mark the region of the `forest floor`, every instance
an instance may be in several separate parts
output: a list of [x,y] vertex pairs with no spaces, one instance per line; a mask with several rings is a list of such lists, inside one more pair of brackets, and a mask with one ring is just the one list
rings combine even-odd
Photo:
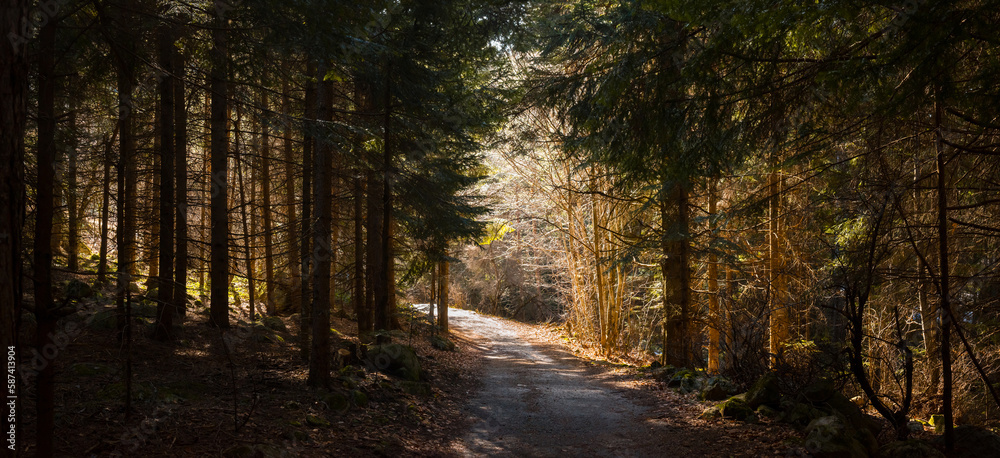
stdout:
[[[295,315],[271,323],[272,330],[233,317],[234,327],[225,335],[208,325],[205,310],[192,310],[177,341],[165,344],[149,339],[149,304],[137,308],[136,331],[130,353],[114,336],[109,299],[90,299],[56,326],[69,342],[50,362],[56,369],[56,456],[477,456],[481,455],[714,456],[776,456],[796,452],[795,432],[778,424],[700,420],[703,405],[645,376],[634,367],[587,358],[550,327],[524,324],[455,309],[450,314],[457,351],[437,351],[428,340],[429,328],[421,318],[403,320],[404,332],[395,332],[394,341],[415,347],[429,383],[415,385],[352,365],[339,371],[328,391],[306,387],[307,367],[296,348],[298,320]],[[24,456],[34,455],[34,389],[31,383],[21,393]],[[341,349],[355,342],[356,325],[348,319],[334,317],[335,345]],[[126,359],[132,362],[132,405],[128,416],[124,415]],[[22,368],[31,367],[32,353],[24,346]]]

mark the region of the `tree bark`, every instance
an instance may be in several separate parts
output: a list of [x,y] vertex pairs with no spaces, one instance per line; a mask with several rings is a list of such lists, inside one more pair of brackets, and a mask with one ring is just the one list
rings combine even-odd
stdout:
[[210,277],[211,286],[210,309],[210,323],[214,326],[229,328],[228,281],[229,274],[228,217],[228,166],[227,162],[229,145],[228,118],[228,89],[227,85],[228,67],[227,23],[223,12],[219,9],[215,18],[215,26],[212,31],[213,46],[211,52],[211,135],[211,254]]
[[[304,361],[309,361],[311,334],[311,306],[313,299],[311,288],[313,287],[312,282],[311,262],[312,258],[310,238],[313,224],[312,217],[312,201],[313,187],[312,180],[315,143],[313,132],[316,125],[316,83],[311,79],[306,83],[305,96],[305,115],[306,121],[303,125],[303,179],[302,183],[303,207],[303,216],[301,254],[302,293],[300,297],[300,347],[301,355]],[[310,78],[316,78],[318,74],[311,60],[307,65],[307,73]]]
[[[258,316],[256,305],[257,296],[252,253],[252,245],[251,226],[248,216],[248,209],[253,203],[253,194],[254,179],[252,175],[248,180],[244,174],[245,165],[240,158],[242,156],[240,136],[238,133],[235,137],[235,150],[237,158],[235,165],[236,180],[239,184],[239,204],[242,227],[244,255],[244,263],[246,272],[248,303],[250,309],[252,321],[256,321]],[[242,110],[237,106],[236,113],[236,122],[233,129],[237,132],[242,132]],[[251,196],[248,201],[246,188],[249,184],[251,188]]]
[[[317,136],[314,170],[314,198],[316,213],[313,230],[314,242],[313,254],[315,265],[313,276],[313,284],[314,294],[312,306],[312,341],[309,363],[308,385],[320,388],[329,384],[330,372],[330,328],[331,293],[330,282],[334,253],[332,242],[332,163],[333,149],[330,139],[321,134]],[[317,99],[320,103],[317,115],[321,121],[330,121],[332,117],[329,95],[332,90],[331,82],[321,80],[317,85]],[[317,74],[321,76],[326,73],[326,63],[320,63]]]
[[365,250],[363,229],[364,223],[364,211],[363,207],[364,201],[364,185],[361,176],[355,176],[353,180],[354,246],[354,282],[352,298],[357,318],[359,337],[373,331],[373,320],[372,309],[368,306],[370,302],[366,300],[366,290],[365,285],[366,281],[364,260]]
[[288,265],[290,280],[290,288],[289,304],[285,304],[286,309],[291,304],[299,303],[298,298],[301,292],[299,240],[298,223],[296,215],[295,188],[295,164],[293,150],[291,114],[290,89],[286,79],[282,86],[282,112],[286,117],[283,132],[283,149],[285,166],[285,203],[287,214],[286,224],[288,245]]
[[46,457],[53,455],[54,429],[54,366],[46,355],[46,347],[53,346],[51,337],[54,333],[56,320],[52,292],[53,227],[56,147],[55,142],[56,121],[55,112],[55,66],[54,62],[56,31],[56,24],[53,19],[41,29],[38,68],[38,123],[36,213],[33,255],[33,270],[32,274],[35,304],[34,309],[37,324],[35,358],[40,364],[36,380],[36,439],[37,456]]
[[[22,272],[21,251],[25,199],[24,168],[24,133],[26,128],[28,83],[27,42],[12,42],[0,45],[0,133],[0,164],[5,164],[0,170],[0,195],[6,196],[0,202],[0,344],[4,350],[13,347],[19,358],[22,354],[17,340],[22,301],[21,276]],[[0,10],[0,30],[8,31],[17,30],[28,16],[28,2],[24,0],[7,0]],[[15,433],[19,437],[23,437],[21,425],[21,406],[16,406]],[[5,414],[2,421],[3,431],[7,432],[10,425]],[[7,394],[18,396],[22,392],[19,379],[14,392]]]
[[948,237],[947,180],[946,167],[947,159],[944,149],[941,122],[942,108],[939,101],[935,101],[935,140],[937,171],[937,223],[939,247],[939,276],[940,288],[939,309],[941,324],[940,346],[942,370],[942,411],[945,423],[944,436],[946,450],[953,450],[955,445],[952,401],[953,393],[953,387],[950,345],[950,336],[952,320],[952,313],[950,301],[950,271]]
[[687,191],[682,183],[672,184],[667,197],[661,204],[661,223],[663,230],[663,259],[662,264],[664,308],[664,363],[679,367],[690,367],[691,359],[691,338],[689,333],[691,304],[690,281],[690,251],[688,237],[689,231]]
[[68,124],[66,132],[68,154],[66,195],[68,224],[67,247],[67,269],[72,272],[79,271],[80,219],[82,211],[78,204],[78,161],[77,122],[76,107],[73,107],[68,115]]
[[785,345],[789,338],[789,313],[787,301],[787,292],[785,276],[785,265],[782,245],[783,241],[781,225],[781,192],[783,192],[778,171],[772,171],[769,177],[769,228],[768,232],[769,258],[770,306],[769,343],[770,363],[772,368],[776,365]]
[[442,260],[439,264],[440,271],[438,277],[438,326],[443,334],[449,333],[448,313],[449,299],[448,301],[449,291],[449,264],[447,260]]
[[173,53],[174,64],[173,71],[176,76],[173,83],[175,92],[174,97],[175,112],[174,117],[174,136],[175,146],[174,161],[176,185],[176,193],[175,197],[176,211],[175,234],[176,246],[174,276],[174,288],[173,299],[180,317],[185,317],[187,312],[188,240],[187,159],[187,116],[185,84],[185,70],[186,58],[175,47]]
[[390,76],[391,72],[391,66],[387,65],[385,76],[386,80],[383,98],[384,109],[383,132],[383,147],[380,206],[381,216],[380,227],[378,231],[369,233],[369,244],[371,245],[371,235],[376,233],[377,254],[378,261],[374,268],[374,276],[376,283],[374,292],[375,329],[380,330],[391,330],[394,312],[394,299],[392,267],[392,199],[391,178],[393,158],[393,140],[391,128],[392,113]]
[[[709,322],[708,329],[709,337],[708,360],[708,373],[717,375],[720,371],[720,355],[721,351],[720,336],[720,322],[718,272],[718,262],[716,253],[710,248],[708,259],[708,288]],[[716,216],[717,210],[717,186],[715,177],[710,179],[708,200],[709,198],[709,226],[710,236],[715,238],[717,230]]]
[[154,334],[155,339],[163,341],[173,339],[173,317],[177,313],[173,298],[174,286],[173,282],[174,250],[175,179],[174,174],[175,165],[174,128],[174,96],[175,90],[173,85],[174,43],[175,39],[170,26],[162,25],[157,39],[159,64],[162,72],[159,84],[159,95],[160,101],[158,118],[160,138],[159,199],[159,262],[157,318]]
[[100,239],[99,260],[97,272],[97,284],[104,285],[107,279],[108,261],[109,228],[110,212],[110,187],[111,183],[112,145],[118,131],[116,127],[114,137],[111,138],[105,137],[104,142],[104,154],[102,158],[103,167],[102,190],[102,201]]
[[[276,306],[274,300],[274,274],[272,229],[270,155],[271,151],[269,127],[267,119],[262,117],[261,128],[261,175],[263,224],[265,275],[265,310],[268,315],[276,315]],[[268,99],[266,93],[262,92],[261,97],[261,106],[266,114]]]

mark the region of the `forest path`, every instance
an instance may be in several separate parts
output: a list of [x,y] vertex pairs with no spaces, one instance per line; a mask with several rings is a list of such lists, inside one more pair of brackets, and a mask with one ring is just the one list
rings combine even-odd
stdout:
[[453,451],[462,456],[696,456],[706,453],[704,446],[715,442],[717,431],[704,430],[700,431],[684,428],[685,421],[671,421],[652,397],[640,395],[636,389],[619,386],[598,375],[607,371],[589,365],[562,347],[534,339],[520,327],[507,321],[460,309],[449,309],[449,321],[453,329],[482,344],[486,353],[481,390],[472,396],[465,408],[472,425],[469,431],[453,443]]

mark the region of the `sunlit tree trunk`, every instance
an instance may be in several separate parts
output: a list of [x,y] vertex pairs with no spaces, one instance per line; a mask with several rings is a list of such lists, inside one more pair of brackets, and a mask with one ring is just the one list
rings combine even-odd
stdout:
[[596,173],[592,169],[591,184],[591,208],[593,231],[594,278],[597,289],[597,308],[599,332],[599,343],[604,354],[608,354],[609,350],[608,334],[610,330],[608,311],[608,298],[606,272],[602,260],[604,252],[603,234],[605,230],[602,225],[606,224],[598,195]]
[[[277,312],[274,298],[274,273],[272,227],[271,194],[271,183],[270,160],[271,149],[268,119],[261,117],[261,162],[260,179],[262,196],[261,209],[263,213],[263,225],[265,276],[265,310],[268,315],[273,315]],[[262,91],[260,104],[263,110],[267,110],[268,104],[266,93]]]
[[[709,315],[708,332],[709,336],[708,359],[708,373],[713,374],[720,373],[720,356],[721,350],[720,333],[721,319],[719,307],[718,262],[716,253],[711,248],[708,257],[708,295]],[[716,237],[717,225],[716,219],[717,213],[717,184],[716,179],[710,178],[708,198],[709,206],[708,212],[710,237]]]
[[769,223],[768,238],[769,260],[769,302],[770,321],[769,328],[769,352],[771,356],[770,363],[772,367],[776,364],[789,338],[789,331],[790,317],[786,283],[781,220],[782,214],[781,196],[783,191],[779,171],[772,171],[769,177]]

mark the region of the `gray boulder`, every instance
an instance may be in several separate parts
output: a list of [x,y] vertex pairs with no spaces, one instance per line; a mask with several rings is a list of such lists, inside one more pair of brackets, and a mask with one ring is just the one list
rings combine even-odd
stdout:
[[414,382],[421,381],[422,375],[420,362],[413,348],[399,344],[370,345],[365,359],[366,365],[380,372]]

